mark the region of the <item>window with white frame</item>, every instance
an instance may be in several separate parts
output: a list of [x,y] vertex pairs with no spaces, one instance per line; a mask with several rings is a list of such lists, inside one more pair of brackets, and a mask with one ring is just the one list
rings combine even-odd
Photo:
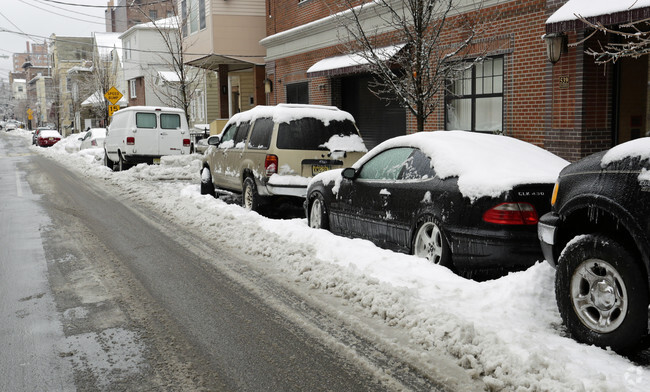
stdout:
[[450,81],[450,87],[446,99],[446,129],[499,133],[503,132],[503,94],[504,72],[504,57],[495,57],[486,59],[467,68],[458,79]]
[[183,36],[185,37],[195,33],[206,28],[205,0],[181,0],[181,12],[183,27]]
[[130,80],[129,81],[129,88],[130,98],[137,98],[136,89],[136,79],[132,79]]

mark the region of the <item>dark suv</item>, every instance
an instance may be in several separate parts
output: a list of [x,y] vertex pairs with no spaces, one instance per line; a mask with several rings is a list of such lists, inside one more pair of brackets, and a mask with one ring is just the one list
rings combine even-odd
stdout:
[[555,287],[557,304],[563,320],[572,336],[579,341],[613,349],[620,352],[635,351],[648,330],[650,235],[650,138],[642,138],[619,145],[605,152],[595,154],[568,166],[561,172],[553,194],[553,210],[542,217],[538,225],[538,233],[546,260],[557,269]]

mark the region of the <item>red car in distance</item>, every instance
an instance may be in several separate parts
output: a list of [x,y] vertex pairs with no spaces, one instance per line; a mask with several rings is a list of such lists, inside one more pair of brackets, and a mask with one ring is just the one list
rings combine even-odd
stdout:
[[36,144],[41,147],[49,147],[55,144],[61,140],[62,136],[58,131],[54,130],[43,130],[39,132],[37,137]]

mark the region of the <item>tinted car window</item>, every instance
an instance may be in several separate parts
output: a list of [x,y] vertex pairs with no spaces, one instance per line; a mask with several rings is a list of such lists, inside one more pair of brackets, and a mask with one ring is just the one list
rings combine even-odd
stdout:
[[358,135],[357,131],[353,123],[349,120],[341,121],[330,121],[327,126],[320,120],[313,118],[303,118],[301,119],[292,121],[289,123],[280,123],[278,131],[277,148],[281,149],[304,150],[327,150],[324,144],[328,142],[332,136],[338,135],[343,136]]
[[363,165],[358,178],[380,180],[396,180],[400,174],[402,172],[406,162],[412,154],[413,150],[412,148],[395,148],[384,151],[371,159]]
[[136,113],[136,127],[139,128],[148,128],[152,129],[157,127],[156,126],[157,122],[155,113]]
[[239,143],[244,142],[246,138],[250,127],[250,123],[246,122],[242,122],[237,128],[237,132],[236,132],[233,140],[236,147]]
[[262,118],[256,120],[253,127],[249,141],[249,148],[254,149],[268,149],[270,145],[274,123],[272,119],[268,118]]
[[161,114],[160,117],[161,128],[164,129],[179,129],[180,127],[181,122],[180,115],[178,114]]
[[408,157],[399,176],[399,180],[411,180],[431,178],[434,176],[434,172],[431,166],[430,158],[423,153],[418,149],[413,149],[412,155]]

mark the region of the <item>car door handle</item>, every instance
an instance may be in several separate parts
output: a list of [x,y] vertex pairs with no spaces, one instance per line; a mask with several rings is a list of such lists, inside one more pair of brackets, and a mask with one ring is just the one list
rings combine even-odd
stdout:
[[169,135],[165,132],[161,132],[160,136],[161,134],[161,136],[164,135]]

